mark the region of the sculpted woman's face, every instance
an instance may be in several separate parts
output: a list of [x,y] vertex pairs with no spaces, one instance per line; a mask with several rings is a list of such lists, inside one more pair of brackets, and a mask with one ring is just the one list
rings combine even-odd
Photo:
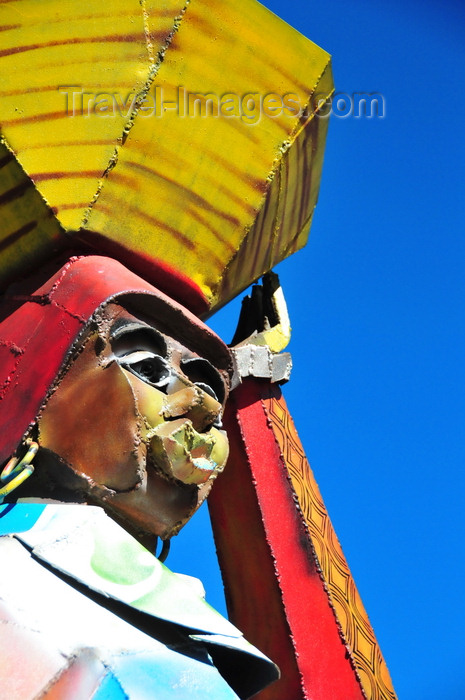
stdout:
[[59,465],[50,470],[60,489],[80,494],[87,502],[98,503],[130,530],[143,536],[154,535],[166,538],[177,532],[208,494],[214,479],[224,467],[228,454],[228,440],[221,426],[221,414],[227,394],[227,378],[225,374],[172,338],[162,334],[118,305],[110,304],[101,311],[97,319],[97,329],[89,334],[39,416],[39,443],[46,458],[58,457]]

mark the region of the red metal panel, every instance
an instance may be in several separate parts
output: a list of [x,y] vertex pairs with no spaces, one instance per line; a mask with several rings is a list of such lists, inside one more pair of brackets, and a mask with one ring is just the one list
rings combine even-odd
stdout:
[[241,628],[248,639],[274,660],[281,667],[282,679],[258,695],[261,700],[361,700],[364,696],[343,640],[321,576],[302,515],[298,507],[284,462],[262,402],[262,389],[267,391],[267,383],[249,379],[234,391],[225,421],[231,441],[231,456],[224,474],[217,480],[209,501],[215,538],[227,593],[228,608],[233,622]]
[[100,255],[72,259],[32,294],[24,294],[30,282],[13,288],[5,301],[5,319],[0,322],[0,359],[4,360],[6,378],[0,386],[0,416],[3,438],[0,444],[0,463],[7,459],[16,448],[29,424],[33,421],[67,354],[81,329],[100,305],[109,299],[127,295],[133,300],[145,300],[148,313],[164,331],[163,323],[173,330],[181,329],[183,341],[193,349],[207,347],[211,355],[222,358],[223,364],[230,361],[228,351],[217,336],[191,313],[115,261]]

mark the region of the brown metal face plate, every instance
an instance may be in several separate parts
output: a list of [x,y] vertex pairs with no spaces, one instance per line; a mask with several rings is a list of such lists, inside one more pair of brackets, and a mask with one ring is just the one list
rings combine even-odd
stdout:
[[72,470],[87,501],[101,503],[114,517],[128,522],[132,529],[165,538],[177,533],[207,495],[217,474],[224,468],[228,454],[227,436],[220,428],[220,419],[227,392],[224,375],[209,362],[116,304],[109,304],[97,313],[88,333],[69,362],[38,419],[40,446],[56,456],[63,467],[63,479]]

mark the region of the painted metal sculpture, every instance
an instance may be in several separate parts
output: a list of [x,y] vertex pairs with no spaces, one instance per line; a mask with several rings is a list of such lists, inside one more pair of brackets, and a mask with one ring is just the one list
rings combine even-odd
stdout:
[[[275,281],[268,276],[245,307],[233,354],[201,321],[306,242],[318,192],[327,124],[318,111],[333,91],[329,56],[252,0],[143,0],[117,0],[107,10],[99,2],[14,0],[1,6],[0,275],[5,294],[0,325],[2,459],[1,559],[12,563],[0,572],[0,609],[4,647],[14,658],[13,671],[1,671],[8,698],[57,697],[249,697],[277,677],[276,667],[261,652],[279,664],[282,676],[259,694],[263,700],[395,698],[389,676],[276,382],[288,377],[288,358],[279,355],[290,333]],[[168,543],[206,497],[215,480],[210,507],[230,614],[259,652],[153,556],[157,537]],[[235,365],[234,387],[224,414],[231,454],[223,475],[229,447],[220,423]],[[249,557],[241,545],[245,537],[254,543]],[[84,621],[97,620],[91,635]]]
[[[28,297],[21,296],[19,308],[2,323],[2,348],[18,348],[17,353],[9,353],[8,381],[3,393],[2,422],[8,427],[8,442],[2,446],[2,461],[28,439],[37,440],[41,448],[34,460],[38,470],[22,487],[23,495],[75,502],[81,500],[105,506],[117,519],[129,521],[140,538],[153,539],[158,536],[165,540],[176,534],[209,492],[214,478],[226,462],[228,450],[226,434],[215,426],[220,424],[222,409],[227,396],[231,357],[228,348],[189,312],[110,259],[91,256],[71,260],[54,277]],[[147,469],[147,460],[156,462],[165,479]]]
[[[230,351],[211,331],[186,310],[112,260],[91,256],[73,259],[31,295],[7,296],[7,303],[20,306],[1,324],[1,344],[11,362],[1,404],[3,424],[9,426],[3,457],[17,441],[16,453],[22,458],[31,444],[35,446],[23,470],[30,471],[33,457],[34,471],[21,486],[7,467],[3,470],[3,498],[16,506],[4,505],[1,520],[4,533],[26,525],[26,533],[0,540],[2,561],[10,563],[1,571],[3,642],[16,661],[2,682],[3,697],[34,697],[41,692],[53,693],[74,682],[74,693],[90,687],[105,695],[108,684],[114,686],[111,697],[139,697],[144,674],[148,693],[172,693],[185,674],[195,675],[195,684],[179,687],[191,697],[238,697],[229,686],[245,698],[277,674],[272,665],[267,672],[265,658],[243,642],[239,632],[216,614],[132,539],[98,512],[79,506],[47,506],[31,530],[29,498],[34,502],[81,503],[101,506],[153,552],[158,536],[168,542],[200,505],[227,459],[227,436],[219,427],[231,370]],[[99,636],[103,651],[89,632],[94,614],[108,628]],[[137,630],[150,629],[149,635],[127,631],[135,611],[148,620],[134,624]],[[228,678],[228,686],[210,663],[218,647],[220,671]],[[71,610],[77,606],[80,620],[74,639],[68,628],[77,624]],[[241,669],[240,657],[252,659],[253,674]],[[101,594],[95,598],[95,590],[111,596],[111,604]],[[163,675],[153,671],[167,662]],[[100,603],[108,614],[94,610]],[[136,666],[140,678],[132,680]],[[252,675],[252,683],[240,679]]]

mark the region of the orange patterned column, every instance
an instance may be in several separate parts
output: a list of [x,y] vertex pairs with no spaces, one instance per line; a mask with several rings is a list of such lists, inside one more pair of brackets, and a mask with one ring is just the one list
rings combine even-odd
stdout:
[[208,500],[230,617],[253,643],[277,663],[281,670],[281,679],[259,694],[261,700],[396,700],[388,671],[303,450],[279,387],[263,380],[247,378],[232,394],[225,419],[232,451],[226,469],[217,482]]
[[346,645],[366,696],[370,700],[392,700],[396,697],[387,667],[333,527],[287,406],[281,392],[274,391],[270,386],[269,398],[265,398],[263,403],[286,466],[304,518],[326,588]]

